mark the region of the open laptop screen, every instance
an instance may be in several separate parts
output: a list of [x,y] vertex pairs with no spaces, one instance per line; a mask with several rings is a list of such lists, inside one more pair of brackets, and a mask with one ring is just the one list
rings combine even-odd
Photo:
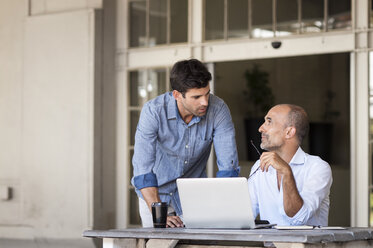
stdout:
[[184,223],[187,228],[253,228],[255,227],[248,187],[247,178],[241,177],[239,178],[193,178],[177,179],[177,183],[183,214],[183,219]]

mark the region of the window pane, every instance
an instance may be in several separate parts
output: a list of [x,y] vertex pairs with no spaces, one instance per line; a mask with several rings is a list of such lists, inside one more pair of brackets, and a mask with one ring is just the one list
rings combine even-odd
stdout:
[[155,70],[149,70],[148,77],[148,81],[146,87],[147,92],[149,100],[163,93],[165,93],[166,89],[166,70],[164,69],[159,69]]
[[279,36],[289,35],[292,33],[297,33],[299,29],[298,18],[298,1],[296,0],[277,0],[277,30],[276,35]]
[[130,80],[129,84],[130,88],[130,106],[141,106],[146,102],[147,98],[147,93],[145,88],[146,76],[146,71],[133,71],[131,72],[130,73]]
[[269,37],[273,37],[272,18],[272,0],[252,0],[252,29],[251,34],[252,32],[252,37],[260,38],[261,36],[262,38]]
[[135,142],[135,134],[136,130],[140,115],[140,112],[138,111],[131,111],[130,114],[130,146],[133,146]]
[[129,35],[130,37],[130,46],[133,47],[145,46],[146,38],[146,1],[144,0],[137,0],[129,3],[129,7],[130,25],[129,29],[130,29]]
[[224,37],[224,0],[206,0],[205,11],[205,40],[210,40],[223,39]]
[[153,0],[149,1],[150,5],[149,22],[150,27],[149,28],[150,35],[149,40],[149,46],[153,46],[157,44],[165,44],[167,41],[167,0]]
[[328,29],[343,29],[350,28],[351,26],[351,0],[328,0]]
[[170,5],[171,11],[171,31],[170,42],[173,43],[187,42],[188,28],[188,0],[172,0],[170,1],[171,7]]
[[302,32],[319,32],[323,30],[324,24],[324,0],[302,0]]
[[228,0],[228,37],[247,37],[248,35],[248,0]]

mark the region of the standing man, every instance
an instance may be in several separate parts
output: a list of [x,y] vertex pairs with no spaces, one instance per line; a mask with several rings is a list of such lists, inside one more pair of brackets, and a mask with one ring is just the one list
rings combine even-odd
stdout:
[[235,177],[239,175],[239,169],[234,127],[228,107],[221,99],[211,94],[209,84],[211,76],[206,67],[199,61],[194,59],[177,62],[172,68],[170,78],[172,92],[165,93],[146,103],[142,109],[135,136],[135,143],[133,160],[134,174],[132,181],[139,198],[139,209],[143,227],[152,227],[151,203],[156,202],[168,202],[172,209],[176,211],[176,216],[167,216],[167,227],[182,227],[183,223],[179,216],[182,214],[176,183],[176,178],[195,178],[206,177],[206,165],[213,143],[216,154],[218,168],[217,177]]
[[249,187],[254,216],[260,214],[260,218],[279,225],[315,225],[328,226],[329,194],[332,181],[332,174],[329,164],[317,156],[312,156],[304,152],[300,147],[303,139],[307,134],[309,125],[307,115],[303,108],[294,105],[286,104],[282,104],[274,107],[266,114],[264,124],[258,129],[261,134],[261,148],[267,151],[262,154],[259,159],[254,165],[251,171],[249,179]]

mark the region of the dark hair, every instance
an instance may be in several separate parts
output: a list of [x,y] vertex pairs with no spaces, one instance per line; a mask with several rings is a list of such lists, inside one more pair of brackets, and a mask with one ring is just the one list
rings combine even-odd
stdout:
[[288,114],[288,126],[294,126],[296,129],[296,135],[300,144],[301,144],[303,140],[308,133],[309,127],[309,123],[308,116],[306,112],[302,107],[295,105],[290,104],[286,104],[290,109],[289,113]]
[[171,88],[180,92],[184,97],[186,92],[190,89],[195,88],[202,88],[207,87],[209,82],[212,78],[210,73],[207,69],[203,63],[196,59],[191,59],[189,60],[185,60],[175,63],[171,71],[170,76]]

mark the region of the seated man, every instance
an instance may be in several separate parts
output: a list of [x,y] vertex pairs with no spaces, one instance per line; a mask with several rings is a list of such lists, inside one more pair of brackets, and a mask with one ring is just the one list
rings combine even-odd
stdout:
[[254,165],[248,178],[250,194],[253,209],[254,217],[260,214],[260,218],[279,225],[315,225],[328,226],[329,194],[332,181],[332,175],[330,165],[317,156],[313,156],[306,153],[300,148],[303,139],[307,134],[309,125],[307,115],[303,108],[294,105],[286,104],[282,104],[274,107],[266,114],[264,124],[258,129],[261,134],[261,148],[267,151],[262,154],[259,159]]

